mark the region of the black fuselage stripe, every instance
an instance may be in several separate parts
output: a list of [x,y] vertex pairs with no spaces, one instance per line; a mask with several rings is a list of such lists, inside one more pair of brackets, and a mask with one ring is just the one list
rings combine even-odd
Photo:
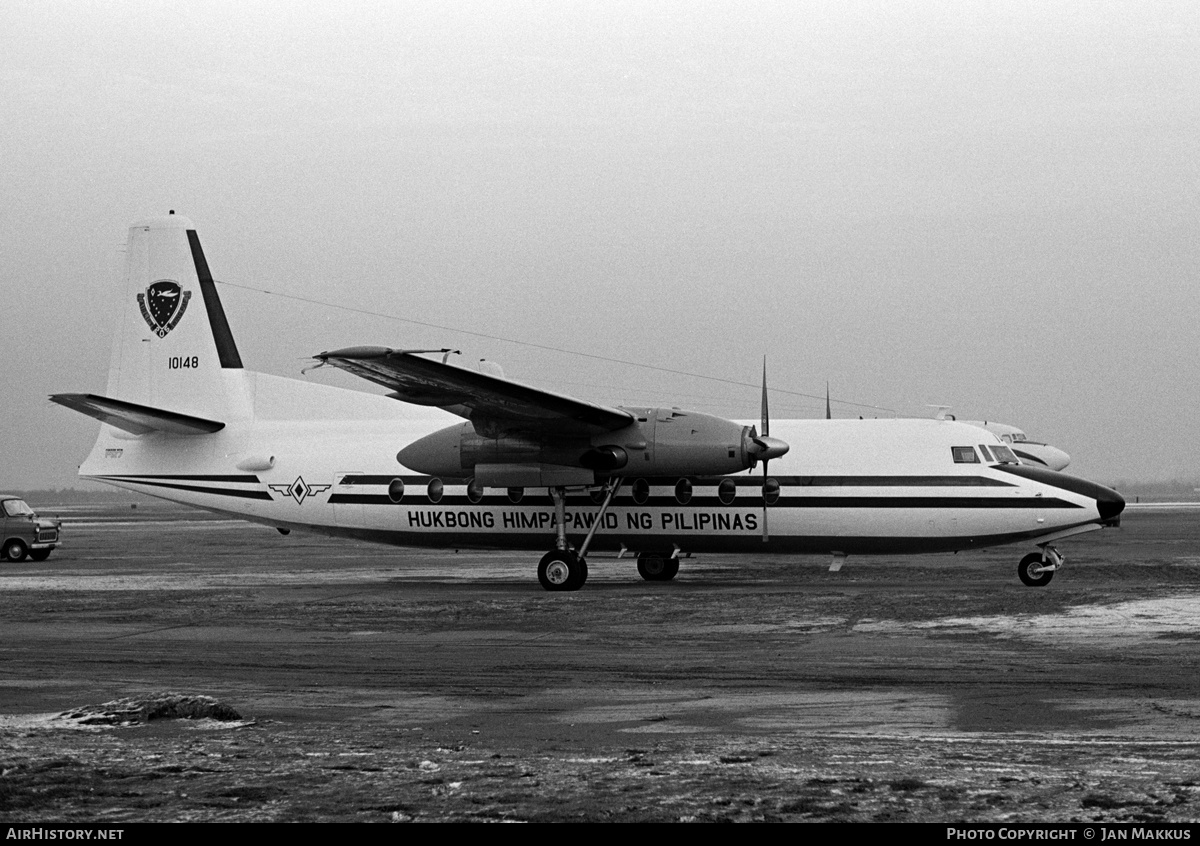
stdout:
[[1019,449],[1013,448],[1013,452],[1019,457],[1026,460],[1035,462],[1039,465],[1044,466],[1048,466],[1046,462],[1039,458]]
[[133,474],[129,475],[116,475],[99,477],[107,479],[134,480],[171,480],[244,483],[260,483],[259,478],[255,475],[213,475],[205,474],[189,475],[167,474]]
[[[1016,487],[1011,482],[979,476],[772,476],[781,486],[790,487]],[[433,476],[399,475],[345,475],[338,478],[339,485],[386,485],[397,479],[407,484],[427,484]],[[734,482],[738,488],[762,488],[762,477],[684,477],[697,486],[716,485],[727,479]],[[674,487],[681,477],[642,477],[650,486]],[[466,484],[470,478],[441,478],[443,484]],[[631,484],[634,479],[626,479],[623,490]]]
[[995,468],[1005,473],[1099,501],[1109,500],[1119,498],[1115,491],[1093,482],[1043,467],[1028,465],[1006,465]]
[[[1087,507],[1054,497],[874,496],[806,496],[782,495],[768,506],[772,508],[891,509],[986,509],[1009,510],[1078,509]],[[344,491],[332,493],[327,501],[332,504],[390,505],[452,507],[553,507],[549,496],[534,489],[515,504],[508,496],[485,495],[476,502],[464,494],[444,494],[438,502],[432,502],[419,487],[397,502],[384,492]],[[189,485],[182,482],[239,483],[261,483],[255,475],[186,475],[148,474],[98,477],[111,481],[253,499],[273,500],[268,492]],[[685,503],[672,496],[651,496],[640,502],[624,491],[615,498],[613,507],[684,508],[706,508],[717,509],[762,508],[762,496],[738,496],[728,503],[712,495],[694,495]],[[589,497],[570,497],[567,502],[569,508],[590,507],[597,504]],[[430,477],[409,477],[405,481],[418,486]],[[356,479],[389,480],[404,477],[363,476]]]
[[184,491],[195,492],[248,499],[254,499],[271,501],[272,497],[265,491],[254,491],[235,489],[226,489],[202,487],[193,485],[176,484],[167,482],[153,481],[143,478],[104,477],[107,481]]

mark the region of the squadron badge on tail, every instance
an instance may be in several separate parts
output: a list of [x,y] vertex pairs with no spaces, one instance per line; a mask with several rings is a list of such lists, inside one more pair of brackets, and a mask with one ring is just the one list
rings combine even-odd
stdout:
[[183,291],[177,281],[164,279],[152,283],[144,293],[138,293],[137,298],[143,317],[151,329],[159,338],[163,338],[178,324],[184,313],[191,295],[191,291]]

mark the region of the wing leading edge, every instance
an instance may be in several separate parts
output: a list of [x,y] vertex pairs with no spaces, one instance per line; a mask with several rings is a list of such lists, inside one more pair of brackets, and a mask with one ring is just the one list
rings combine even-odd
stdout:
[[410,403],[440,407],[471,420],[477,427],[517,427],[563,434],[592,435],[620,430],[635,422],[633,415],[621,409],[598,405],[503,378],[422,357],[412,352],[380,347],[354,347],[319,353],[315,359],[391,389],[395,398]]

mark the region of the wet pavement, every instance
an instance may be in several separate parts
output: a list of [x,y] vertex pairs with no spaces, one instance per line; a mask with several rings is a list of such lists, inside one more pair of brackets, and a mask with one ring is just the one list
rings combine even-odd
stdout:
[[[536,554],[392,549],[264,528],[161,505],[133,509],[39,509],[63,517],[65,546],[45,562],[0,563],[0,815],[8,821],[279,820],[641,820],[1180,821],[1200,819],[1200,511],[1129,509],[1121,527],[1063,542],[1067,565],[1047,588],[1025,588],[1015,577],[1023,546],[957,555],[851,559],[838,574],[823,559],[717,556],[685,561],[673,583],[642,582],[631,560],[594,559],[583,591],[549,595],[535,580]],[[238,712],[240,721],[162,719],[126,725],[84,726],[57,715],[114,699],[171,695],[208,697]]]

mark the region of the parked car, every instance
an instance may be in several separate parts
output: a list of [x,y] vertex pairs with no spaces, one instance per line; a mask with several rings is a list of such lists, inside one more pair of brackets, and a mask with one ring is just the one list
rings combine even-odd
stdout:
[[38,518],[36,514],[21,498],[0,493],[0,558],[15,562],[23,561],[27,555],[36,561],[44,561],[59,544],[60,522]]

